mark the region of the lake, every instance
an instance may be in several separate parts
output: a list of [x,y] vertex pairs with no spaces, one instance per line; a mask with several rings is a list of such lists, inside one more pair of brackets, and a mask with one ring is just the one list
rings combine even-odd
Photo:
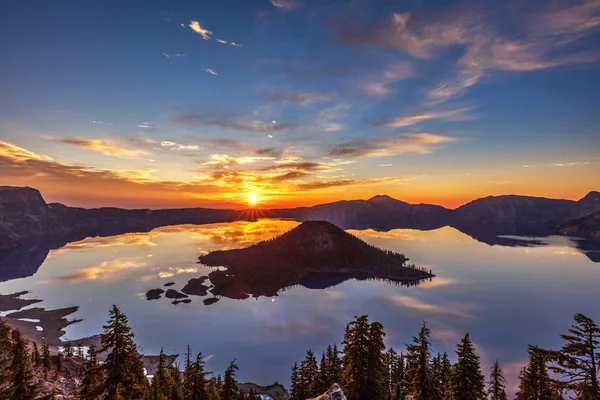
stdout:
[[239,380],[267,384],[279,381],[288,387],[291,364],[302,359],[307,348],[319,354],[330,343],[341,342],[345,325],[355,316],[366,314],[385,325],[387,344],[401,351],[419,329],[422,320],[426,320],[432,331],[434,351],[446,351],[453,357],[456,343],[464,333],[470,332],[479,354],[487,377],[489,364],[499,358],[507,375],[510,391],[516,387],[519,368],[526,362],[528,343],[550,348],[560,346],[559,334],[566,332],[575,313],[583,313],[600,322],[600,265],[597,253],[584,253],[577,247],[578,241],[563,237],[533,238],[501,238],[500,242],[512,245],[491,245],[480,242],[450,227],[427,231],[401,229],[384,232],[349,230],[370,244],[406,254],[412,262],[431,269],[436,277],[415,287],[405,287],[374,280],[350,280],[326,289],[314,289],[298,286],[282,290],[277,297],[239,300],[223,298],[208,307],[193,295],[191,304],[172,305],[170,299],[146,300],[145,292],[175,281],[174,289],[180,290],[188,280],[209,273],[210,269],[196,263],[197,257],[207,251],[240,247],[280,234],[296,226],[297,222],[265,219],[254,222],[240,222],[193,226],[188,225],[160,228],[147,233],[133,233],[110,237],[89,238],[51,251],[34,276],[0,283],[0,293],[6,294],[23,290],[32,291],[24,297],[44,300],[39,305],[46,308],[81,307],[69,318],[80,318],[84,321],[68,326],[66,339],[74,339],[100,333],[112,304],[118,305],[127,315],[141,350],[147,354],[158,353],[163,346],[165,352],[184,354],[186,344],[208,357],[207,370],[222,373],[231,359],[237,359]]

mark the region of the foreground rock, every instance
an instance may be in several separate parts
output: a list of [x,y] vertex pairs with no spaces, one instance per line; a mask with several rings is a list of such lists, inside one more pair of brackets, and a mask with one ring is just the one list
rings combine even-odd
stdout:
[[173,299],[183,299],[188,297],[187,295],[179,292],[173,289],[168,289],[165,295],[166,298]]
[[245,394],[249,394],[252,392],[259,395],[266,395],[270,396],[274,400],[288,400],[291,398],[286,390],[282,385],[277,382],[271,385],[267,386],[262,386],[250,382],[238,384],[238,390]]
[[333,384],[328,390],[325,394],[309,400],[347,400],[342,390],[339,386],[338,384]]
[[210,291],[215,295],[238,299],[246,298],[250,295],[257,296],[274,296],[283,288],[295,285],[312,275],[327,274],[343,274],[348,277],[359,276],[366,278],[383,278],[402,283],[413,283],[435,276],[430,273],[407,263],[408,259],[402,254],[382,250],[370,245],[330,223],[321,221],[308,221],[278,237],[258,243],[247,248],[212,252],[200,257],[198,261],[209,266],[224,266],[227,270],[217,270],[209,273],[210,281],[215,285]]
[[157,289],[151,289],[147,291],[146,296],[147,300],[156,300],[161,298],[161,296],[164,292],[164,290],[159,288],[155,288]]

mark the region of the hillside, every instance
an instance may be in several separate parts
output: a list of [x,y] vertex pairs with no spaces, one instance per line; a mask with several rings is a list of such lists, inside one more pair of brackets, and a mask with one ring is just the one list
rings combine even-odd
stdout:
[[596,240],[600,240],[600,211],[570,221],[560,226],[556,229],[556,233],[562,235],[594,239]]

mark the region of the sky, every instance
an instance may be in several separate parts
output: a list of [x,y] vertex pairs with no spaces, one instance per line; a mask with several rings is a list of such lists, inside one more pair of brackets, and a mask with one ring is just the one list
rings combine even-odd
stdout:
[[600,0],[521,1],[337,0],[101,1],[58,0],[50,2],[5,0],[0,7],[0,185],[29,186],[39,189],[46,200],[84,207],[115,206],[130,208],[211,207],[287,207],[370,197],[382,193],[412,203],[432,203],[454,208],[480,196],[511,194],[578,199],[600,185]]

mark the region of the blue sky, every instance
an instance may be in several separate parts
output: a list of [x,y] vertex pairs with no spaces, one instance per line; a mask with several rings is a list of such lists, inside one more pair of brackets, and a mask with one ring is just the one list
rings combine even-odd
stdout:
[[429,201],[453,207],[481,195],[508,193],[575,198],[599,187],[600,141],[598,109],[600,105],[600,1],[457,2],[453,1],[316,1],[302,0],[82,2],[78,1],[28,2],[4,1],[0,15],[2,63],[0,86],[0,184],[37,186],[48,199],[80,205],[165,206],[201,205],[238,206],[255,197],[262,206],[306,204],[385,193],[413,202]]

